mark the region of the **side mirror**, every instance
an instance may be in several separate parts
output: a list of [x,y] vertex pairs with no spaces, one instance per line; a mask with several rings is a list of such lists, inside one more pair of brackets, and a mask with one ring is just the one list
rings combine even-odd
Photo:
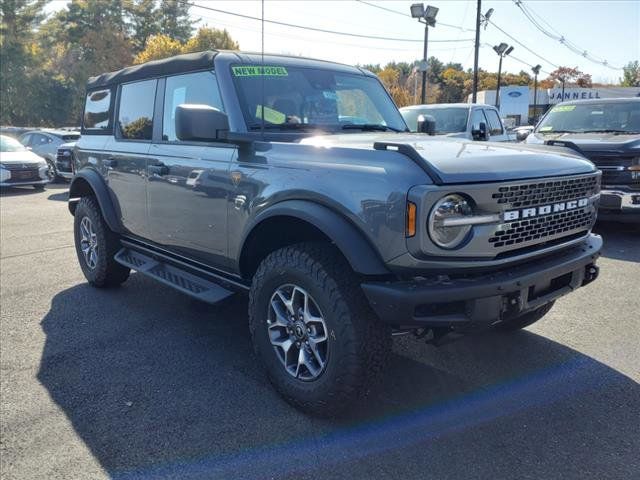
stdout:
[[183,104],[176,107],[175,120],[175,125],[176,135],[179,140],[186,141],[215,141],[221,138],[221,131],[229,131],[229,124],[227,115],[216,108],[207,105],[187,104]]
[[517,131],[516,136],[517,141],[523,141],[529,136],[530,132],[531,131],[525,130],[519,130],[521,131]]
[[435,131],[436,123],[434,117],[429,115],[419,115],[417,122],[417,132],[424,133],[430,135],[435,135]]
[[473,140],[489,140],[489,134],[487,130],[486,123],[481,121],[478,125],[473,125],[471,130]]

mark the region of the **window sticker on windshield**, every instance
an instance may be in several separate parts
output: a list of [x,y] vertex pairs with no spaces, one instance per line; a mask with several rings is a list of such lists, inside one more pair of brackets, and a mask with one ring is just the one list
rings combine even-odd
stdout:
[[552,131],[553,130],[553,126],[543,126],[538,130],[542,132],[548,131]]
[[288,76],[288,73],[285,67],[277,66],[232,66],[232,72],[234,76],[246,77],[261,76]]
[[552,112],[563,112],[572,111],[574,110],[576,106],[574,105],[561,105],[553,108]]
[[[286,115],[283,113],[268,107],[264,107],[264,120],[273,124],[280,124],[285,123],[286,119]],[[259,119],[262,118],[261,112],[263,107],[259,104],[256,109],[255,117]]]
[[591,115],[604,115],[604,111],[593,111],[592,110]]
[[337,98],[337,93],[333,91],[323,91],[323,97],[330,100],[334,100],[337,101],[338,97]]

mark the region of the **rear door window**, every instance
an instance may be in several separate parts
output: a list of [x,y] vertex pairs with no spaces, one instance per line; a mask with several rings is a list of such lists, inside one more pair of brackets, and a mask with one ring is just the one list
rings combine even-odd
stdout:
[[174,76],[167,78],[166,82],[164,100],[163,129],[162,139],[165,141],[178,141],[175,132],[175,113],[178,106],[184,104],[192,104],[207,105],[215,108],[221,111],[224,111],[220,93],[216,79],[215,73],[208,71]]
[[501,135],[503,132],[502,125],[499,116],[495,110],[487,109],[485,113],[489,122],[490,130],[491,135]]
[[119,100],[117,128],[119,137],[128,140],[152,140],[154,104],[157,80],[150,80],[122,85]]
[[105,130],[109,128],[111,97],[111,91],[108,89],[89,92],[86,100],[83,121],[83,129],[96,130]]

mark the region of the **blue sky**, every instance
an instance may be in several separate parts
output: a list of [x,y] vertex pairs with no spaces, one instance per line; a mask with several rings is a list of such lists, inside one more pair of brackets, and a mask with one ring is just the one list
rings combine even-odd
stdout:
[[[378,63],[384,64],[389,61],[411,61],[422,56],[423,27],[415,20],[352,0],[328,1],[266,0],[265,5],[265,19],[349,33],[418,40],[414,42],[390,41],[341,36],[270,24],[265,24],[265,51],[313,57],[351,64]],[[606,59],[610,65],[620,67],[629,61],[640,59],[640,1],[544,1],[524,0],[524,5],[546,23],[545,28],[553,29],[581,48],[598,57]],[[575,67],[593,75],[594,81],[606,83],[616,82],[623,72],[589,61],[538,31],[511,0],[482,0],[482,12],[494,8],[492,19],[494,23],[544,59],[514,42],[491,25],[481,33],[481,43],[495,44],[503,41],[514,45],[513,57],[504,59],[503,69],[512,72],[531,68],[518,60],[534,65],[539,63],[547,73],[555,68],[552,64]],[[447,42],[474,38],[476,0],[434,0],[427,3],[440,8],[437,19],[439,23],[430,33],[429,56],[434,55],[445,62],[452,61],[461,63],[467,68],[473,65],[473,41]],[[243,50],[260,51],[260,22],[195,7],[190,11],[199,24],[228,29]],[[253,0],[193,0],[198,5],[260,17],[261,2]],[[480,67],[496,71],[498,58],[491,48],[484,46],[480,52]],[[412,1],[384,1],[366,0],[381,7],[408,13]],[[53,10],[63,7],[66,1],[55,1],[48,9]],[[462,27],[467,30],[460,30],[444,24]]]

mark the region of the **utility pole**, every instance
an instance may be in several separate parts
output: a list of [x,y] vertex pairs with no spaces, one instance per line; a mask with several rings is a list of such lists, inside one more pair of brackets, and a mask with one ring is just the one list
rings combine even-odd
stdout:
[[475,35],[474,60],[473,86],[472,95],[472,103],[476,103],[477,99],[478,81],[478,67],[479,57],[480,35],[481,13],[481,0],[477,0],[476,30]]

